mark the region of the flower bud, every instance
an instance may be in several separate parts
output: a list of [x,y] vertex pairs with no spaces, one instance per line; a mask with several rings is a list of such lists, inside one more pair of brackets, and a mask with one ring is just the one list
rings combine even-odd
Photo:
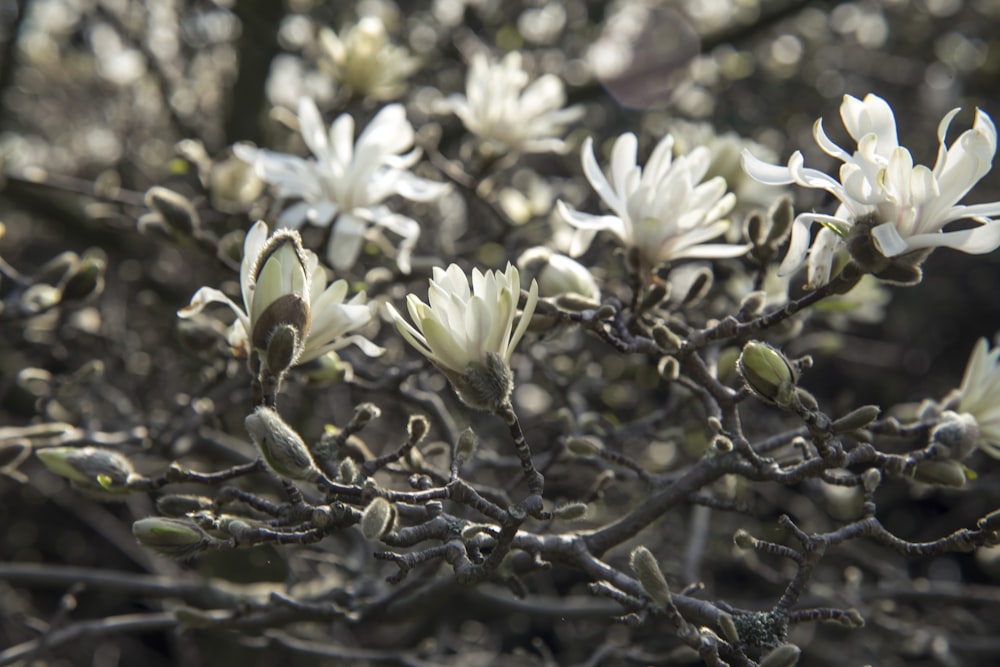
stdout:
[[455,459],[460,459],[465,462],[470,461],[474,455],[478,445],[478,440],[477,436],[471,427],[468,427],[461,432],[455,447],[455,451],[454,455]]
[[739,645],[740,641],[740,636],[738,630],[731,614],[724,612],[719,615],[719,626],[728,642],[734,645]]
[[855,409],[834,421],[831,425],[831,429],[836,433],[842,433],[852,431],[866,427],[877,418],[881,411],[880,407],[876,405],[866,405]]
[[[265,359],[270,363],[270,356],[274,355],[276,362],[280,362],[283,356],[292,356],[293,363],[301,352],[310,319],[310,309],[304,298],[297,294],[285,294],[276,298],[255,318],[251,338],[253,346],[265,352]],[[294,337],[286,335],[276,343],[277,349],[272,353],[271,344],[275,336],[281,336],[284,329],[293,329]],[[268,365],[269,369],[276,373],[280,371]],[[290,364],[279,370],[286,370]]]
[[301,437],[271,408],[261,406],[245,419],[245,427],[267,463],[279,475],[286,478],[306,481],[316,479],[318,472],[309,451]]
[[600,290],[591,272],[577,261],[542,246],[538,246],[523,252],[516,263],[522,271],[522,284],[529,284],[534,277],[538,283],[539,295],[544,298],[575,294],[593,302],[600,302]]
[[50,471],[71,481],[93,490],[100,488],[113,493],[127,492],[129,482],[138,478],[129,459],[117,452],[88,446],[83,448],[69,447],[59,447],[40,449],[35,454]]
[[943,486],[960,488],[964,486],[967,480],[965,469],[958,461],[950,460],[930,460],[920,462],[914,470],[913,476],[915,480],[929,484]]
[[373,403],[367,402],[359,404],[355,407],[353,416],[347,428],[350,432],[356,432],[361,430],[373,420],[379,418],[381,414],[381,409]]
[[655,558],[648,548],[639,545],[632,552],[630,556],[630,566],[646,593],[658,607],[665,608],[671,604],[671,596],[669,587],[663,574]]
[[794,667],[798,662],[802,650],[794,644],[782,644],[770,652],[759,661],[759,667]]
[[865,492],[870,494],[876,490],[882,481],[882,475],[879,469],[875,468],[868,468],[862,475],[862,484]]
[[78,268],[65,279],[62,285],[62,302],[68,302],[83,301],[93,296],[99,295],[104,290],[104,275],[106,267],[106,260],[97,253],[89,251],[81,258]]
[[734,542],[740,549],[747,550],[753,549],[756,547],[758,540],[751,535],[750,533],[743,529],[738,529],[734,535]]
[[133,534],[139,543],[148,548],[152,549],[165,556],[178,559],[187,559],[197,555],[211,539],[196,523],[186,520],[173,518],[151,517],[138,520],[133,523],[132,530]]
[[680,365],[677,359],[672,356],[663,356],[659,361],[657,365],[657,371],[661,378],[668,381],[676,381],[680,375]]
[[338,467],[338,478],[341,483],[348,484],[353,484],[357,482],[359,476],[359,472],[356,464],[353,458],[348,457],[342,460]]
[[185,236],[190,236],[200,229],[201,223],[197,212],[189,199],[174,191],[160,186],[152,186],[146,193],[144,199],[146,205],[151,209],[173,230]]
[[571,503],[553,509],[553,516],[557,519],[570,521],[584,518],[588,511],[588,505],[585,503]]
[[768,244],[776,245],[782,241],[790,229],[794,218],[794,211],[792,203],[792,198],[789,196],[781,196],[774,204],[768,212],[768,216],[771,222],[771,226],[766,238]]
[[683,345],[683,340],[676,334],[667,327],[661,324],[653,326],[652,333],[653,338],[659,347],[668,352],[677,352]]
[[426,435],[430,426],[428,420],[422,415],[411,415],[408,422],[407,429],[409,442],[415,444],[420,442]]
[[750,341],[745,345],[737,363],[737,367],[748,389],[761,400],[786,408],[792,406],[794,385],[797,379],[797,373],[784,355],[770,345],[757,341]]
[[382,497],[375,497],[363,511],[360,523],[362,533],[368,540],[380,540],[392,530],[397,511],[394,505]]
[[932,430],[930,439],[943,457],[961,461],[974,451],[978,445],[979,439],[979,426],[974,416],[967,413],[958,414],[952,411],[945,411],[941,416],[941,422]]
[[282,323],[277,326],[271,334],[267,342],[264,358],[265,366],[272,374],[279,375],[292,366],[301,350],[302,345],[299,336],[300,329],[288,323]]
[[565,441],[566,450],[575,456],[584,457],[598,456],[604,449],[603,443],[595,437],[591,436],[568,436]]

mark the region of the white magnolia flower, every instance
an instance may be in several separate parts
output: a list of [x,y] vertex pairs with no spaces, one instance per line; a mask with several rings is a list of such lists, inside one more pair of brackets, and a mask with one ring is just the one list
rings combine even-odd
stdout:
[[[853,229],[870,235],[870,247],[886,259],[943,246],[974,254],[988,253],[1000,246],[1000,222],[989,218],[1000,213],[1000,202],[971,205],[957,204],[990,169],[997,146],[997,130],[988,115],[977,109],[972,128],[962,133],[949,147],[945,145],[946,134],[958,108],[947,113],[937,127],[939,147],[935,166],[914,165],[910,152],[898,144],[894,114],[886,101],[871,93],[862,100],[846,95],[841,106],[841,117],[850,136],[858,143],[852,154],[830,141],[818,119],[814,127],[814,138],[823,151],[843,162],[838,179],[817,170],[804,167],[803,154],[794,152],[785,167],[767,164],[744,150],[743,166],[754,179],[774,185],[795,183],[804,187],[824,189],[837,197],[841,204],[833,215],[802,213],[794,221],[788,252],[781,266],[782,274],[796,270],[808,256],[809,286],[817,287],[829,282],[834,252]],[[943,232],[946,224],[967,218],[979,224],[973,228]],[[815,221],[824,226],[810,246],[810,225]]]
[[507,151],[526,153],[539,152],[561,152],[565,145],[561,137],[567,124],[581,117],[584,110],[578,106],[563,108],[566,98],[562,81],[552,74],[545,74],[529,84],[528,74],[522,67],[522,55],[516,51],[508,54],[498,63],[491,63],[485,54],[479,52],[473,56],[467,76],[466,95],[451,95],[443,105],[458,116],[468,130],[493,147],[498,154]]
[[1000,458],[1000,347],[989,348],[986,338],[980,338],[976,343],[968,361],[958,393],[960,397],[956,412],[973,415],[979,428],[979,443],[984,452],[995,458]]
[[508,402],[513,385],[509,363],[514,349],[526,331],[538,300],[538,285],[532,280],[528,297],[516,329],[513,328],[520,292],[519,270],[508,264],[505,272],[473,270],[470,289],[469,279],[457,264],[452,264],[445,270],[435,267],[429,284],[428,305],[412,294],[407,296],[407,306],[413,326],[391,304],[387,304],[388,313],[405,339],[447,376],[465,402],[475,408],[496,409]]
[[731,223],[723,218],[735,205],[735,195],[726,192],[726,181],[720,176],[701,182],[710,163],[707,148],[699,147],[685,155],[673,157],[673,136],[668,135],[656,146],[644,168],[637,165],[637,140],[635,134],[627,133],[617,138],[612,149],[610,182],[598,165],[590,137],[585,141],[581,151],[584,175],[611,211],[612,215],[595,215],[579,212],[559,200],[558,211],[577,231],[569,251],[571,256],[578,256],[586,251],[598,231],[611,231],[627,248],[636,248],[647,268],[679,258],[726,258],[744,255],[748,246],[705,243],[725,233]]
[[349,334],[367,325],[374,315],[363,291],[345,303],[348,287],[347,280],[338,280],[328,286],[324,269],[320,267],[316,254],[303,248],[298,232],[293,230],[278,230],[269,235],[267,225],[259,220],[246,235],[240,273],[243,306],[236,303],[218,289],[203,286],[194,294],[189,305],[177,312],[179,317],[190,318],[201,312],[208,304],[217,302],[227,305],[237,315],[227,335],[230,345],[237,356],[247,356],[256,348],[266,362],[277,331],[290,326],[295,334],[284,368],[270,369],[275,372],[309,361],[350,344],[355,344],[371,357],[382,353],[382,349],[362,336]]
[[404,48],[391,43],[382,19],[375,16],[366,16],[355,25],[343,30],[340,35],[328,28],[323,28],[320,33],[320,43],[332,65],[335,78],[355,93],[376,99],[387,100],[399,97],[405,90],[407,78],[419,68],[419,61]]
[[335,225],[325,255],[334,270],[346,270],[356,262],[365,238],[386,229],[403,238],[398,248],[397,263],[402,271],[409,272],[411,252],[421,230],[416,220],[393,212],[381,202],[395,194],[414,201],[428,201],[443,195],[448,185],[417,177],[408,170],[419,158],[419,149],[403,154],[414,145],[414,131],[401,104],[388,105],[377,113],[354,143],[354,119],[348,114],[339,115],[327,132],[315,103],[304,97],[299,103],[298,118],[302,137],[314,156],[310,159],[239,145],[233,148],[237,156],[253,165],[258,176],[275,187],[279,198],[300,200],[280,213],[278,225],[297,228],[308,222],[317,226]]

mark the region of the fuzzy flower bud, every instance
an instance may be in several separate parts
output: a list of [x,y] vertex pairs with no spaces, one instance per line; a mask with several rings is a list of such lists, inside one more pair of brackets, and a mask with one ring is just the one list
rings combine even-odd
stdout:
[[273,409],[261,406],[245,419],[245,427],[268,465],[279,475],[286,478],[306,481],[316,479],[318,472],[309,450],[302,439]]
[[198,554],[211,539],[198,525],[191,521],[173,518],[151,517],[138,520],[133,523],[132,530],[133,534],[139,543],[163,555],[177,559],[188,559]]
[[115,451],[88,446],[83,448],[69,447],[59,447],[40,449],[35,454],[50,471],[69,480],[75,484],[94,490],[102,489],[112,493],[123,493],[128,491],[128,484],[141,477],[135,473],[130,459]]
[[379,540],[389,533],[392,529],[397,513],[395,506],[383,497],[375,497],[363,511],[360,523],[362,533],[368,540]]
[[671,604],[671,596],[669,587],[663,574],[654,556],[649,549],[643,546],[637,546],[630,555],[630,566],[646,593],[659,607],[664,608]]

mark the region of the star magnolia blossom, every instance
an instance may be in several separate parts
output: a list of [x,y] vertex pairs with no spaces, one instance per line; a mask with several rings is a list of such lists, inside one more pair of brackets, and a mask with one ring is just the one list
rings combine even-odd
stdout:
[[979,443],[984,452],[995,458],[1000,458],[1000,347],[995,347],[991,350],[985,338],[980,338],[975,345],[968,361],[958,393],[960,397],[958,403],[957,412],[970,414],[974,417],[979,428]]
[[234,152],[239,158],[252,164],[258,177],[275,187],[279,198],[301,200],[282,211],[278,219],[279,226],[297,228],[308,222],[317,226],[334,225],[325,256],[334,270],[346,270],[355,263],[366,237],[384,228],[403,238],[398,248],[397,263],[402,272],[409,272],[411,251],[420,233],[419,223],[410,218],[393,212],[381,202],[395,194],[414,201],[431,201],[447,191],[448,185],[417,177],[407,170],[419,159],[420,150],[403,153],[414,145],[414,131],[401,104],[391,104],[379,111],[354,143],[354,119],[348,114],[339,115],[327,132],[315,103],[304,97],[298,107],[299,131],[315,158],[307,159],[241,145],[234,146]]
[[383,21],[375,16],[362,17],[358,24],[342,31],[340,35],[326,27],[320,31],[320,42],[333,67],[335,77],[352,91],[358,94],[384,100],[396,98],[406,91],[406,79],[418,69],[420,61],[410,56],[406,49],[395,45],[390,41]]
[[428,305],[412,294],[407,296],[407,308],[414,325],[409,324],[391,304],[387,304],[387,311],[403,337],[448,376],[462,398],[472,407],[496,409],[509,400],[512,384],[509,363],[514,349],[526,331],[538,300],[538,285],[532,280],[528,297],[516,329],[512,329],[520,293],[520,277],[517,269],[508,264],[505,272],[473,270],[470,289],[469,279],[457,264],[452,264],[445,270],[435,267],[429,284]]
[[236,355],[247,357],[254,348],[266,355],[271,338],[279,326],[290,325],[296,330],[295,348],[288,366],[304,363],[350,344],[355,344],[371,357],[382,353],[383,349],[359,335],[346,335],[369,324],[373,313],[364,293],[358,293],[345,303],[348,286],[343,278],[327,286],[326,276],[314,252],[303,249],[298,232],[293,230],[278,230],[269,235],[267,225],[261,221],[253,226],[246,236],[240,278],[243,306],[238,305],[218,289],[203,286],[194,294],[189,305],[177,312],[179,317],[190,318],[199,313],[210,303],[222,303],[234,311],[236,318],[229,330],[228,340]]
[[497,152],[510,151],[526,153],[537,152],[561,152],[565,145],[561,138],[566,124],[580,118],[584,111],[582,107],[563,108],[566,98],[563,83],[553,74],[545,74],[528,85],[528,75],[522,67],[521,53],[511,52],[500,63],[491,63],[485,54],[479,52],[473,56],[467,78],[466,95],[451,95],[443,106],[451,110],[461,119],[467,130],[495,147]]
[[[831,141],[824,132],[821,118],[814,125],[814,137],[821,150],[843,162],[838,179],[817,170],[804,167],[803,155],[796,150],[784,167],[765,163],[744,150],[743,167],[754,178],[769,185],[797,184],[804,187],[824,189],[838,198],[840,205],[833,215],[802,213],[794,221],[788,252],[781,265],[781,273],[793,272],[808,256],[809,285],[814,288],[829,282],[834,252],[848,234],[862,221],[871,221],[871,244],[885,259],[942,246],[973,254],[988,253],[1000,246],[1000,222],[989,218],[1000,213],[1000,202],[971,205],[957,204],[990,169],[997,146],[997,130],[988,115],[977,109],[972,128],[962,133],[949,147],[945,145],[946,134],[958,108],[947,113],[938,125],[939,150],[933,168],[915,164],[909,151],[898,144],[895,120],[891,107],[881,98],[869,93],[863,101],[846,95],[840,109],[845,128],[858,145],[853,155]],[[947,223],[966,218],[979,224],[969,229],[942,232]],[[813,221],[823,224],[810,249],[810,227]]]
[[569,250],[571,256],[578,256],[586,251],[598,231],[610,231],[626,246],[638,250],[647,267],[680,258],[718,258],[735,257],[745,254],[748,246],[704,243],[723,234],[729,228],[730,220],[722,219],[735,205],[735,195],[728,193],[725,179],[717,177],[701,182],[710,163],[707,147],[699,147],[685,155],[673,157],[674,138],[668,135],[658,143],[644,168],[637,165],[637,137],[627,132],[616,140],[612,149],[610,182],[598,165],[590,137],[585,141],[581,151],[584,174],[597,193],[612,211],[613,215],[595,215],[579,212],[559,200],[558,209],[563,218],[578,229]]

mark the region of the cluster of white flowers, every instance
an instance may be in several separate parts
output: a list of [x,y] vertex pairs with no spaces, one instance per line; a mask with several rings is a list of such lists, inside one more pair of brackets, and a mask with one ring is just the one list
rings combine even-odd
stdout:
[[990,348],[985,338],[980,338],[976,343],[968,361],[958,393],[959,400],[957,408],[958,413],[973,415],[979,430],[979,444],[981,449],[994,458],[1000,458],[1000,347]]
[[[862,100],[846,95],[841,106],[841,117],[850,136],[858,143],[853,154],[836,145],[826,134],[819,119],[814,126],[814,137],[821,150],[843,162],[838,179],[818,170],[806,168],[801,152],[792,153],[786,166],[770,165],[744,151],[744,167],[753,178],[769,184],[782,185],[794,183],[804,187],[824,189],[841,202],[834,214],[801,213],[794,222],[789,248],[780,269],[783,274],[796,270],[808,258],[808,286],[815,288],[830,282],[834,255],[850,235],[860,233],[871,239],[859,245],[872,248],[885,260],[877,263],[857,252],[852,253],[865,269],[877,274],[894,258],[939,247],[948,247],[974,254],[988,253],[1000,246],[1000,222],[989,218],[1000,214],[1000,202],[971,205],[958,204],[990,169],[997,147],[997,131],[989,116],[977,109],[973,126],[947,147],[945,141],[951,122],[960,109],[952,109],[940,122],[937,133],[939,145],[935,166],[914,165],[910,152],[898,143],[894,113],[884,99],[870,93]],[[966,219],[977,223],[972,228],[943,232],[943,228],[951,222]],[[823,226],[810,245],[810,226],[815,221]]]
[[324,28],[319,32],[320,43],[332,68],[334,77],[354,93],[374,99],[387,100],[396,98],[405,91],[407,79],[418,69],[420,62],[405,49],[392,43],[382,20],[376,16],[365,16],[355,25],[346,27],[340,34],[329,28]]

